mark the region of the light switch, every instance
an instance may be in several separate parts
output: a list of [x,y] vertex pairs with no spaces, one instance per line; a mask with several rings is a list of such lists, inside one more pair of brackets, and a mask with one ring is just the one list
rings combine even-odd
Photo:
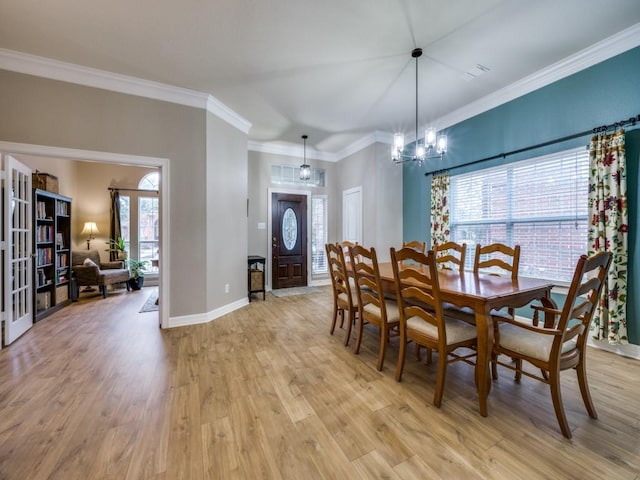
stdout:
[[266,223],[262,222],[259,222],[257,228],[260,230],[262,230],[266,229]]

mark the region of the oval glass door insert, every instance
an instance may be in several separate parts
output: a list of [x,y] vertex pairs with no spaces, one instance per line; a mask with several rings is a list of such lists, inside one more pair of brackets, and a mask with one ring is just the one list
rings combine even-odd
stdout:
[[291,250],[293,249],[296,243],[297,239],[297,219],[295,213],[292,208],[287,208],[284,213],[282,219],[282,240],[286,249]]

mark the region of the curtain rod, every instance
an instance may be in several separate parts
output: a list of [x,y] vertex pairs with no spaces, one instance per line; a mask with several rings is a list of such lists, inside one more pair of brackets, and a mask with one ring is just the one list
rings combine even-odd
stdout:
[[499,154],[487,157],[447,168],[434,170],[425,172],[425,176],[441,173],[453,169],[476,164],[500,158],[505,158],[508,156],[528,151],[573,139],[585,136],[589,134],[596,134],[605,132],[612,128],[616,129],[630,124],[634,127],[638,121],[640,123],[640,113],[637,116],[608,125],[599,126],[592,129],[541,143]]
[[159,193],[159,191],[157,190],[142,189],[124,188],[120,188],[108,187],[109,192],[110,191],[119,191],[121,190],[126,191],[145,192],[152,192]]

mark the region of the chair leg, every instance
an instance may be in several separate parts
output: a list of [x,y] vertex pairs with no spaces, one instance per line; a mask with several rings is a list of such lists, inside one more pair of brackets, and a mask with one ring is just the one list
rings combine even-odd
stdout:
[[421,350],[421,345],[417,343],[415,343],[415,347],[416,359],[419,363],[421,360],[421,353],[420,348]]
[[[400,343],[399,354],[397,363],[396,368],[396,376],[395,374],[396,381],[400,382],[402,376],[404,365],[405,360],[406,348],[407,343],[405,339],[401,337]],[[417,348],[418,353],[419,352],[419,348]],[[418,344],[415,346],[419,347]]]
[[594,419],[598,418],[596,410],[591,398],[586,375],[586,368],[583,354],[579,364],[576,367],[576,371],[579,385],[584,404],[587,411],[590,417]]
[[515,359],[514,359],[516,371],[515,376],[515,381],[519,382],[521,380],[522,374],[522,359],[517,358]]
[[433,358],[432,360],[433,350],[430,348],[426,347],[426,364],[428,365],[432,364]]
[[102,294],[103,298],[106,298],[107,289],[106,285],[105,285],[100,286],[100,287]]
[[388,331],[386,326],[382,325],[380,328],[380,345],[377,368],[380,372],[383,367],[386,351],[386,347],[388,340]]
[[358,329],[358,333],[357,337],[355,350],[355,354],[359,354],[363,333],[363,328],[364,320],[359,314]]
[[[347,329],[344,345],[348,346],[352,329],[352,326],[355,321],[355,310],[349,310],[348,320],[348,324]],[[343,312],[343,320],[344,318],[344,310]]]
[[498,371],[497,367],[498,355],[494,352],[492,354],[491,363],[492,379],[497,381],[498,377]]
[[[443,395],[446,376],[447,362],[447,356],[446,352],[438,352],[439,356],[438,361],[438,367],[436,384],[434,396],[434,405],[439,408],[441,406],[441,402]],[[430,349],[427,350],[429,353]]]
[[567,438],[571,439],[572,434],[567,421],[563,406],[560,388],[560,373],[557,369],[554,371],[549,371],[550,379],[549,383],[551,391],[552,400],[558,423],[563,434]]
[[332,323],[330,329],[330,334],[333,335],[337,321],[338,314],[340,310],[340,311],[342,315],[342,311],[341,311],[338,307],[336,303],[334,303],[333,316]]

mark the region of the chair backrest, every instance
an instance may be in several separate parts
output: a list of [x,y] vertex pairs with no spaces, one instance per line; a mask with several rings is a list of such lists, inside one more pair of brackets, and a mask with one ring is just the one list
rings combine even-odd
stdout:
[[344,258],[347,264],[351,262],[351,260],[349,250],[352,247],[358,245],[358,243],[357,242],[345,241],[344,241],[336,243],[337,246],[342,249]]
[[385,299],[380,278],[379,270],[376,251],[373,247],[369,249],[359,245],[355,245],[349,249],[350,253],[351,263],[355,279],[356,292],[358,296],[360,308],[368,304],[372,304],[377,307],[380,311],[382,319],[386,319],[386,312]]
[[406,327],[407,318],[417,317],[437,327],[439,331],[439,338],[446,340],[442,319],[442,308],[435,254],[432,250],[425,254],[406,247],[396,251],[393,247],[390,251],[402,332]]
[[411,248],[419,252],[424,254],[426,250],[426,243],[424,242],[420,242],[416,240],[415,240],[407,242],[403,242],[403,248]]
[[346,266],[343,250],[336,244],[327,243],[325,246],[328,264],[334,295],[334,299],[338,302],[340,298],[344,299],[347,303],[348,308],[354,305],[352,297],[351,289],[349,286],[349,277]]
[[566,332],[562,338],[562,343],[579,335],[578,345],[583,348],[595,308],[598,303],[612,258],[612,252],[600,252],[588,258],[585,254],[581,256],[578,261],[568,293],[556,329]]
[[500,243],[495,243],[483,246],[479,244],[476,245],[474,264],[474,272],[477,273],[481,270],[486,270],[490,274],[500,275],[502,270],[510,275],[513,280],[517,279],[518,275],[520,252],[520,245],[513,247]]
[[450,264],[453,264],[460,272],[464,272],[464,268],[466,253],[466,243],[461,244],[451,241],[449,241],[438,245],[434,245],[433,251],[435,252],[437,265],[446,269],[453,269]]

